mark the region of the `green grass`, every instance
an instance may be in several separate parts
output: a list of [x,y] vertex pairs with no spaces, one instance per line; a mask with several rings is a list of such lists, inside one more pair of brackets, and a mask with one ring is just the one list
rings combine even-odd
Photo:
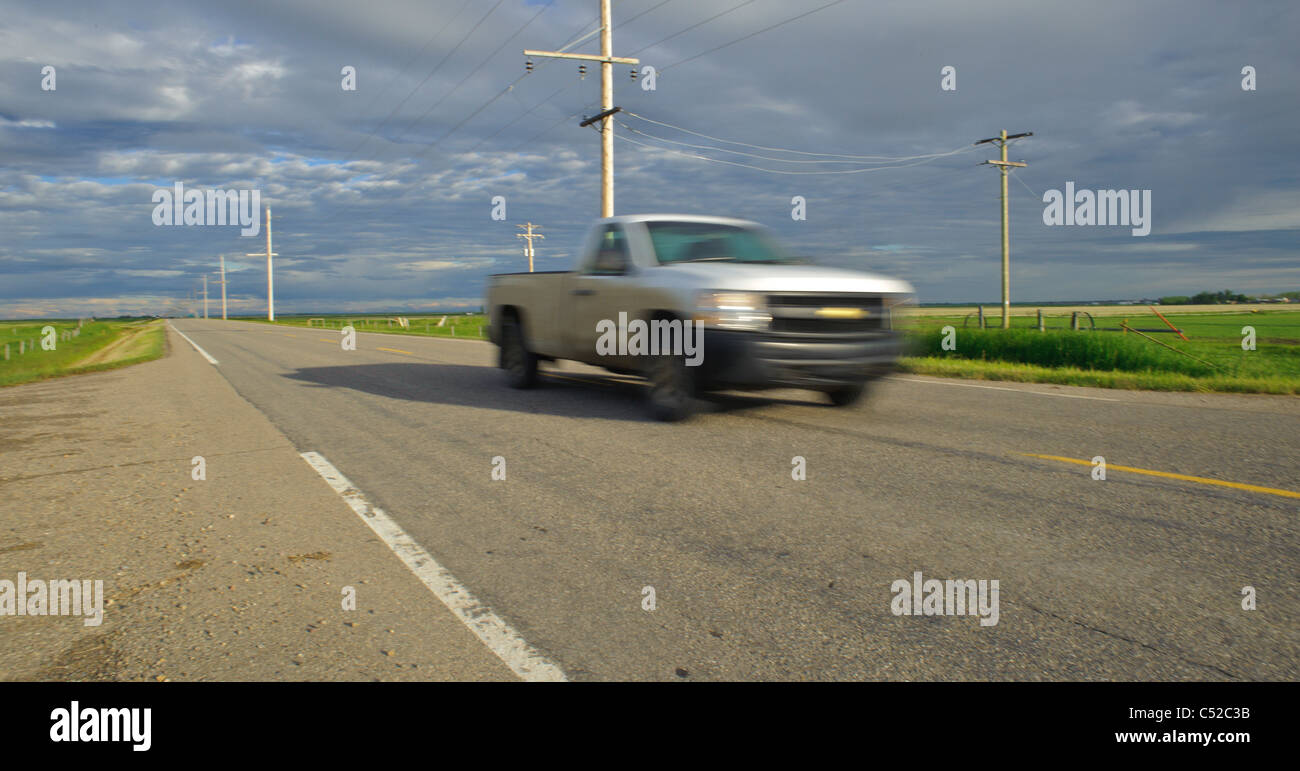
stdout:
[[925,375],[983,380],[1054,384],[1137,390],[1284,394],[1300,394],[1300,382],[1293,378],[1222,376],[1196,377],[1176,373],[1085,370],[1071,367],[1051,368],[1027,364],[932,357],[904,357],[899,364],[900,371]]
[[[1188,355],[1181,355],[1139,335],[1112,331],[1088,331],[1092,325],[1083,319],[1084,332],[1069,331],[1069,315],[1045,318],[1046,332],[1038,332],[1035,317],[1012,317],[1012,330],[996,329],[1001,317],[986,317],[991,329],[976,329],[975,319],[962,316],[913,316],[899,321],[898,328],[905,330],[914,344],[914,355],[903,362],[908,371],[936,375],[1123,388],[1249,392],[1300,394],[1300,309],[1177,314],[1161,308],[1162,313],[1190,339],[1186,341],[1171,333],[1147,332],[1149,336]],[[1146,308],[1134,307],[1128,316],[1095,318],[1097,327],[1119,327],[1121,320],[1138,329],[1167,329],[1163,322]],[[951,325],[956,329],[956,351],[943,351],[940,346],[942,326]],[[1242,327],[1255,328],[1256,350],[1242,350]]]
[[379,315],[353,314],[349,315],[304,315],[278,316],[274,322],[269,322],[264,318],[250,318],[242,320],[278,325],[321,328],[337,330],[350,323],[359,332],[376,332],[403,335],[486,339],[487,316],[483,314],[446,314],[446,320],[440,328],[438,324],[445,314],[406,316],[411,326],[405,329],[390,320],[399,317],[391,314]]
[[[48,320],[32,322],[0,322],[0,350],[8,342],[10,357],[7,361],[0,356],[0,386],[7,386],[49,378],[116,368],[159,358],[166,352],[162,323],[156,322],[93,321],[83,325],[77,336],[67,340],[61,339],[63,330],[77,330],[77,321]],[[153,325],[105,360],[86,364],[86,359],[127,335],[149,324]],[[55,350],[47,351],[40,347],[41,331],[47,325],[55,328]],[[19,341],[35,341],[35,348],[19,355]]]
[[1180,355],[1136,336],[1095,332],[1047,331],[1020,329],[957,329],[952,338],[955,349],[946,352],[941,345],[944,336],[941,329],[929,329],[911,334],[915,352],[921,356],[1021,363],[1050,368],[1136,372],[1170,372],[1196,376],[1213,375],[1213,367]]

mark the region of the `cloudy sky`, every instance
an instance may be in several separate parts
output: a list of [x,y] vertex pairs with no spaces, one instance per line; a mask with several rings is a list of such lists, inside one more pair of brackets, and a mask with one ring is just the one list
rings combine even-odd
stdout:
[[[1009,157],[1029,164],[1010,180],[1013,300],[1030,301],[1139,298],[1212,289],[1270,293],[1300,289],[1300,153],[1300,6],[1293,2],[1016,2],[819,0],[614,0],[614,52],[658,68],[653,91],[617,65],[615,102],[629,112],[616,130],[616,211],[673,211],[746,217],[771,225],[801,256],[903,276],[915,284],[922,302],[996,301],[1000,295],[1000,212],[994,148],[971,145],[1002,130],[1035,134],[1012,145]],[[259,0],[255,2],[8,2],[0,26],[0,317],[168,312],[226,257],[232,312],[265,312],[265,261],[244,256],[265,248],[264,235],[241,237],[237,226],[155,226],[153,194],[158,188],[257,189],[274,212],[277,311],[477,309],[489,273],[526,269],[516,223],[540,223],[538,269],[565,269],[599,205],[599,136],[576,123],[599,110],[598,66],[581,80],[575,61],[542,61],[525,77],[522,48],[559,49],[597,26],[597,0]],[[1046,227],[1042,195],[1069,182],[1081,189],[1151,190],[1152,233],[1135,238],[1128,227]],[[491,219],[493,196],[506,198],[507,220]],[[793,196],[806,199],[806,221],[791,219]],[[956,69],[956,91],[940,88],[945,65]],[[342,89],[344,66],[356,68],[356,90]],[[1244,66],[1255,68],[1256,90],[1242,90]],[[572,50],[595,53],[594,37]]]

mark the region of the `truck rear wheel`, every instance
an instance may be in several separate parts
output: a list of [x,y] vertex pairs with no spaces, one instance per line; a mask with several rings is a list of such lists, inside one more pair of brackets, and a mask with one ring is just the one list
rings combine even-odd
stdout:
[[503,322],[501,336],[500,365],[506,372],[507,382],[510,387],[518,389],[534,388],[538,380],[538,359],[536,355],[528,351],[524,339],[521,325],[516,318],[508,318]]
[[646,375],[650,383],[649,400],[652,413],[656,419],[667,422],[680,421],[690,416],[695,410],[695,378],[692,369],[686,365],[684,357],[678,356],[658,356],[651,361]]
[[867,389],[866,383],[858,383],[840,387],[835,389],[829,390],[826,393],[833,405],[841,407],[846,407],[854,405],[860,402]]

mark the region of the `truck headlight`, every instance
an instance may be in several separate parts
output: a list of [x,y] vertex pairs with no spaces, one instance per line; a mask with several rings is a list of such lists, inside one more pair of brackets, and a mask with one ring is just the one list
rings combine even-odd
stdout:
[[701,321],[707,327],[738,330],[760,330],[768,328],[772,320],[764,295],[750,292],[720,291],[705,291],[698,295],[694,320]]

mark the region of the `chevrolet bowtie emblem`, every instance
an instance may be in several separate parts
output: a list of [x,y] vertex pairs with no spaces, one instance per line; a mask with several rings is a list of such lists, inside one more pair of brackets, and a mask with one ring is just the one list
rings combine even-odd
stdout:
[[852,319],[862,318],[870,314],[865,309],[848,307],[823,307],[815,311],[816,316],[829,318]]

